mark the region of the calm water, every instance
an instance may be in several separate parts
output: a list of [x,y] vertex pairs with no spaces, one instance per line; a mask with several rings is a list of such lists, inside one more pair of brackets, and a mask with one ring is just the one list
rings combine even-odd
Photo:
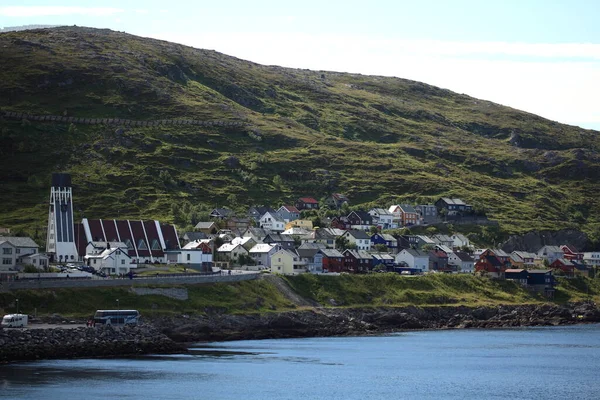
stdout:
[[0,399],[190,399],[231,400],[336,399],[354,400],[386,399],[600,399],[598,372],[600,365],[600,325],[582,325],[573,327],[537,328],[509,330],[467,330],[414,332],[378,337],[325,338],[228,342],[194,347],[194,355],[149,357],[113,360],[64,360],[23,363],[0,366]]

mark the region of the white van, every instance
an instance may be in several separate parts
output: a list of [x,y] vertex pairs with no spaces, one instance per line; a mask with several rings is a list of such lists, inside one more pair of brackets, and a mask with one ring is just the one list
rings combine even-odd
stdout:
[[4,316],[0,325],[4,328],[26,327],[28,323],[28,315],[24,314],[9,314]]

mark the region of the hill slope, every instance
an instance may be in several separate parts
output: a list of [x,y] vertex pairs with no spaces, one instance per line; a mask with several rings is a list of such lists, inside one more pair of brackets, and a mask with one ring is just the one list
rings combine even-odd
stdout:
[[461,197],[498,219],[505,232],[580,227],[595,235],[600,231],[598,132],[560,124],[527,113],[413,81],[395,78],[263,66],[214,52],[106,30],[67,27],[0,34],[0,110],[48,115],[145,120],[176,118],[247,122],[246,127],[196,126],[119,127],[107,125],[73,125],[49,122],[1,120],[0,200],[5,205],[0,224],[32,230],[45,225],[49,176],[54,170],[72,173],[77,206],[87,218],[134,217],[173,219],[172,205],[183,199],[209,207],[237,200],[238,204],[269,203],[275,205],[302,195],[324,196],[336,190],[348,195],[353,204],[435,200],[440,195]]

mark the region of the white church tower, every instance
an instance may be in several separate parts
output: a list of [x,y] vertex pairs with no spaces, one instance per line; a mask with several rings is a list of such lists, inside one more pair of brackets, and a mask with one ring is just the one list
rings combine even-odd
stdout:
[[79,258],[75,242],[75,238],[73,214],[71,179],[70,174],[57,173],[53,173],[49,205],[49,214],[47,236],[47,252],[53,255],[54,262],[60,262],[75,261]]

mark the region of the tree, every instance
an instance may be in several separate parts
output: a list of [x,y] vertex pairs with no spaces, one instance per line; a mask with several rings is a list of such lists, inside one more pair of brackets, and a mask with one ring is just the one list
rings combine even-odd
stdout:
[[388,252],[388,247],[384,244],[377,244],[374,246],[374,250],[376,250],[378,252]]
[[371,226],[370,231],[371,235],[373,235],[379,233],[379,228],[376,226]]
[[335,239],[335,248],[339,250],[341,249],[342,250],[347,249],[349,242],[347,238],[342,236],[340,236]]

